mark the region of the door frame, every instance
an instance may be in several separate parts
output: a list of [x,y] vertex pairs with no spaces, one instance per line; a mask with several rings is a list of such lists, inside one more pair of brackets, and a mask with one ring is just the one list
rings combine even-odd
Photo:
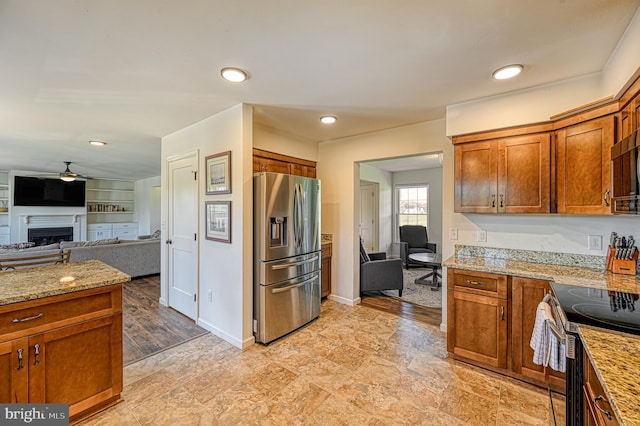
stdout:
[[[196,201],[197,205],[197,223],[196,230],[198,241],[195,249],[196,263],[196,279],[197,290],[199,293],[200,275],[199,261],[200,243],[201,238],[200,227],[200,203],[201,199],[200,194],[201,178],[199,149],[171,156],[164,158],[163,165],[164,176],[162,176],[162,185],[163,189],[161,195],[161,239],[163,239],[161,246],[161,293],[159,303],[165,307],[169,307],[169,253],[166,241],[168,236],[169,210],[169,165],[171,162],[192,157],[195,157],[197,177],[196,181],[197,189]],[[199,314],[200,301],[198,297],[197,306],[197,316]]]
[[[372,229],[372,243],[375,252],[380,250],[379,243],[379,232],[380,234],[379,225],[379,212],[380,208],[379,199],[379,183],[362,179],[361,178],[359,188],[362,189],[362,187],[370,186],[373,193],[373,223],[371,227]],[[362,205],[360,205],[360,216],[362,211]],[[358,227],[359,229],[359,222]]]

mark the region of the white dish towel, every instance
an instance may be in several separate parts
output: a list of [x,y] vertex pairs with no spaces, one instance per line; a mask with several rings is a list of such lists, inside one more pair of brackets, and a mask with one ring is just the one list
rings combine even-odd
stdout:
[[551,306],[545,302],[539,302],[536,312],[536,318],[532,335],[530,342],[530,347],[534,350],[533,363],[539,365],[550,366],[553,370],[564,372],[566,368],[566,358],[564,345],[550,329],[550,324],[557,325],[552,313]]

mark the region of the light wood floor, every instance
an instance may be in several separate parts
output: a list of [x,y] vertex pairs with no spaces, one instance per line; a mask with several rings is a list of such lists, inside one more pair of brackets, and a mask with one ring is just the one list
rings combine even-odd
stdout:
[[159,304],[160,290],[160,275],[155,275],[132,280],[123,286],[123,354],[124,366],[207,333],[204,329],[196,325],[194,321],[174,310],[163,306]]

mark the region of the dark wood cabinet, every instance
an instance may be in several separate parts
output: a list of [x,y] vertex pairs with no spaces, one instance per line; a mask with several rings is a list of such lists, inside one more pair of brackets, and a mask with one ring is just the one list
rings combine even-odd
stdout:
[[541,133],[460,144],[455,146],[455,211],[462,213],[550,213],[551,146],[549,133]]
[[331,292],[332,254],[332,243],[326,243],[321,245],[321,297],[323,298],[328,296]]
[[511,308],[512,330],[512,368],[514,372],[541,382],[549,383],[554,389],[563,392],[565,385],[565,374],[544,366],[533,364],[533,351],[530,346],[530,342],[535,322],[537,307],[547,293],[551,292],[551,284],[547,281],[516,277],[512,277],[511,285],[512,291]]
[[506,296],[507,292],[506,277],[498,275],[448,269],[447,330],[447,349],[449,353],[493,367],[502,368],[507,368],[508,309]]
[[557,213],[568,214],[611,214],[611,148],[615,139],[615,117],[611,115],[597,119],[567,127],[556,132],[556,148],[555,152],[556,162],[556,189]]
[[255,148],[253,150],[253,172],[271,172],[288,174],[316,178],[316,162],[266,151]]
[[118,284],[92,290],[88,290],[8,305],[0,307],[0,318],[14,320],[2,322],[0,333],[0,403],[69,403],[69,413],[71,421],[76,421],[98,410],[119,402],[123,384],[122,329],[122,285]]

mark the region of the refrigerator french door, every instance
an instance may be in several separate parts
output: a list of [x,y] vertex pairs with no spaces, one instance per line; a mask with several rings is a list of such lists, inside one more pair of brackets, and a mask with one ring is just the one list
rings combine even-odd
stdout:
[[277,173],[262,172],[254,175],[254,319],[253,330],[257,341],[266,344],[302,326],[318,317],[320,312],[321,258],[320,253],[320,181],[316,179]]

